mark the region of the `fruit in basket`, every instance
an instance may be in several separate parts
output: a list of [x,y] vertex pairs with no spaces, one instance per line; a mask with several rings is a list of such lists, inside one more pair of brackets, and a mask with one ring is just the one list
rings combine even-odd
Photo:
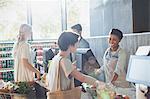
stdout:
[[10,81],[5,84],[3,89],[6,89],[10,91],[14,89],[13,88],[15,85],[11,82]]

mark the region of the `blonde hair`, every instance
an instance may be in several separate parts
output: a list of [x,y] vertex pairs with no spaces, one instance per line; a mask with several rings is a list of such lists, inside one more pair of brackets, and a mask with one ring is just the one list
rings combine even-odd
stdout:
[[20,28],[19,29],[19,33],[17,37],[17,41],[14,45],[13,51],[13,55],[14,57],[18,48],[18,46],[21,41],[25,41],[27,38],[26,39],[27,36],[25,35],[29,35],[27,34],[32,33],[32,27],[28,24],[21,24]]
[[28,35],[27,34],[32,32],[32,27],[30,25],[26,24],[22,24],[20,27],[18,37],[18,44],[21,40],[22,41],[26,39],[25,37],[27,37],[24,35]]

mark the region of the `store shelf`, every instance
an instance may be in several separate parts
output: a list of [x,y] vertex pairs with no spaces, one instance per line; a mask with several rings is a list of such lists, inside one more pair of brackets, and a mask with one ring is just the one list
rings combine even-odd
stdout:
[[0,51],[0,54],[7,54],[12,53],[12,51]]
[[14,69],[12,68],[0,68],[0,72],[5,72],[14,71]]
[[0,48],[13,48],[13,46],[0,46]]
[[14,60],[14,58],[0,58],[0,61],[10,60]]
[[3,79],[5,81],[13,81],[14,79],[14,58],[12,58],[12,55],[13,43],[7,42],[9,43],[5,42],[5,43],[0,42],[0,79]]
[[[13,81],[14,79],[14,58],[12,56],[13,42],[0,42],[0,79],[3,79],[5,81]],[[31,44],[31,48],[32,48],[34,52],[35,50],[36,56],[34,62],[35,63],[35,67],[40,70],[41,74],[45,73],[44,72],[44,68],[45,69],[43,65],[43,53],[44,49],[50,49],[50,48],[54,51],[55,55],[58,51],[57,45],[55,41],[49,42],[51,41],[43,41],[45,42],[37,41],[31,41],[29,43]]]

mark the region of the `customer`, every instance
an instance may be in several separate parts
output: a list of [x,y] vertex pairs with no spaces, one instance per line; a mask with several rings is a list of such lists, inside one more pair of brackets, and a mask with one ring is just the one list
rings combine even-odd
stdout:
[[119,45],[120,42],[123,37],[123,36],[122,32],[118,29],[112,29],[109,34],[108,42],[110,47],[106,50],[103,59],[104,57],[104,65],[100,68],[99,73],[103,73],[101,72],[104,71],[106,83],[111,83],[116,86],[121,87],[129,87],[129,83],[126,80],[126,70],[127,66],[126,62],[127,58],[126,60],[127,56],[126,53]]
[[30,45],[27,42],[29,37],[31,37],[32,29],[30,25],[26,24],[22,24],[20,27],[19,32],[18,39],[15,45],[14,46],[13,50],[14,64],[15,62],[14,67],[14,81],[16,82],[25,81],[30,82],[28,81],[33,81],[34,79],[34,74],[32,73],[36,73],[37,75],[37,79],[40,79],[40,73],[38,69],[37,71],[37,69],[33,67],[31,56],[32,56],[31,53]]
[[82,28],[81,24],[75,24],[77,25],[73,25],[71,28],[73,31],[74,32],[78,33],[80,37],[79,41],[78,48],[90,48],[89,44],[82,36]]
[[[89,76],[87,76],[83,74],[78,71],[77,71],[76,67],[72,64],[69,58],[67,58],[70,53],[74,53],[76,51],[78,44],[78,35],[71,32],[63,32],[60,36],[58,40],[58,45],[60,49],[60,52],[52,59],[47,76],[48,88],[51,91],[49,92],[54,92],[60,90],[69,90],[73,88],[74,86],[74,78],[78,79],[79,81],[83,82],[96,86],[100,85],[100,87],[104,88],[104,83],[97,80],[96,79]],[[60,84],[59,86],[58,74],[60,77]]]

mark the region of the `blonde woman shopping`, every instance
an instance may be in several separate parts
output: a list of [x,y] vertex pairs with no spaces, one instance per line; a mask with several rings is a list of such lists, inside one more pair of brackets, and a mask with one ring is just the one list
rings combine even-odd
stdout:
[[37,71],[37,69],[33,67],[31,56],[31,50],[30,46],[27,42],[28,38],[31,37],[32,29],[32,27],[30,25],[26,24],[22,24],[20,27],[18,36],[18,40],[17,40],[16,44],[14,44],[13,52],[14,62],[15,63],[14,68],[14,81],[16,82],[25,81],[30,82],[28,81],[33,81],[34,79],[34,73],[38,74],[37,75],[37,79],[40,79],[40,73],[38,69]]

